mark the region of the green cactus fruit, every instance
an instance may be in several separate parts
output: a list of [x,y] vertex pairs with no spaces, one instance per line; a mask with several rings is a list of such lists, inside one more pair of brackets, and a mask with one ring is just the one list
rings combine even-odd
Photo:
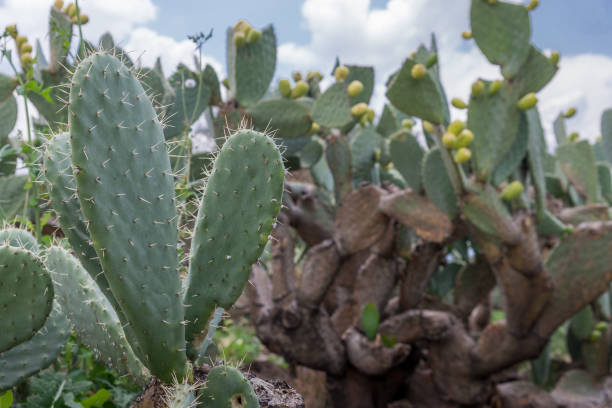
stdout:
[[596,330],[594,330],[590,335],[589,340],[591,342],[595,342],[602,338],[602,334],[600,331]]
[[253,44],[257,43],[260,39],[262,35],[262,31],[255,29],[251,29],[248,33],[246,37],[246,40],[247,44]]
[[500,91],[503,85],[503,81],[501,80],[496,80],[492,82],[491,82],[489,86],[488,93],[489,97],[490,96],[494,95]]
[[506,186],[502,191],[500,195],[501,198],[506,201],[511,201],[517,199],[521,195],[524,190],[523,184],[519,181],[515,180]]
[[422,64],[416,64],[412,67],[411,71],[411,75],[413,79],[421,79],[425,77],[427,73],[427,68]]
[[424,120],[422,122],[424,131],[428,133],[433,134],[435,130],[434,127],[434,126],[431,122]]
[[291,87],[290,81],[287,79],[283,79],[279,80],[278,88],[281,95],[285,97],[290,97],[292,92]]
[[484,81],[478,80],[473,83],[471,88],[472,92],[471,94],[473,98],[480,96],[484,91],[485,86],[483,82]]
[[16,39],[16,43],[18,48],[20,48],[22,44],[27,43],[28,41],[26,36],[21,35],[17,35],[15,39]]
[[5,351],[31,338],[44,324],[51,311],[54,292],[50,276],[39,258],[33,253],[23,248],[4,245],[0,247],[0,299],[2,299],[2,309],[3,317],[0,321],[0,352]]
[[527,94],[520,99],[517,104],[518,108],[524,111],[528,110],[532,108],[537,104],[538,100],[535,94],[535,93],[532,92]]
[[200,393],[200,400],[202,404],[208,408],[259,408],[259,403],[256,395],[252,387],[249,382],[238,369],[228,366],[222,365],[213,367],[208,374],[204,389]]
[[560,53],[557,51],[553,51],[551,54],[550,59],[554,66],[558,66],[558,64],[560,60]]
[[294,82],[298,83],[297,82],[302,80],[302,76],[301,72],[297,71],[295,71],[292,73],[292,77],[294,81]]
[[53,5],[53,7],[59,10],[61,10],[62,9],[64,5],[64,1],[62,0],[56,0]]
[[362,102],[355,105],[351,108],[351,114],[355,117],[361,117],[367,113],[369,109],[367,104]]
[[72,17],[72,20],[74,24],[79,24],[79,18],[80,20],[80,24],[83,25],[87,24],[89,22],[89,18],[87,14],[80,14],[77,16]]
[[575,107],[572,107],[568,109],[568,111],[563,114],[563,117],[566,118],[571,118],[575,115],[577,111]]
[[368,116],[366,111],[366,114],[362,115],[359,119],[359,124],[363,127],[367,126],[368,120]]
[[430,55],[426,62],[426,68],[430,68],[438,62],[438,58],[437,53],[434,53]]
[[66,14],[71,18],[75,16],[76,16],[76,5],[73,3],[69,3],[64,10],[65,15]]
[[29,53],[31,53],[32,49],[32,47],[28,42],[24,42],[19,48],[20,54]]
[[21,64],[24,69],[26,69],[33,63],[33,59],[30,53],[25,53],[21,55],[20,60]]
[[461,99],[457,97],[453,97],[455,98],[452,98],[451,103],[455,108],[462,109],[467,109],[468,105]]
[[154,109],[142,86],[131,71],[116,58],[101,52],[96,52],[80,62],[72,78],[69,102],[69,122],[71,133],[72,157],[81,209],[89,225],[89,232],[106,277],[113,293],[135,333],[147,366],[155,376],[166,382],[171,382],[174,374],[181,379],[185,375],[186,359],[184,348],[184,317],[176,247],[178,241],[177,212],[174,200],[174,181],[168,153],[165,147],[163,131]]
[[245,36],[249,33],[252,28],[249,23],[244,20],[240,20],[233,26],[233,30],[242,32],[246,35]]
[[368,109],[365,116],[366,117],[368,122],[371,123],[373,123],[375,115],[375,112],[372,108],[368,108]]
[[235,46],[238,48],[242,47],[245,43],[246,41],[246,37],[243,31],[236,31],[234,34],[233,38]]
[[472,131],[468,129],[465,129],[461,131],[457,137],[456,142],[454,146],[455,149],[466,147],[473,141],[474,137],[474,135]]
[[309,71],[306,76],[306,79],[309,81],[314,80],[318,81],[318,82],[322,80],[323,76],[322,75],[319,71]]
[[457,141],[457,137],[454,133],[450,132],[445,132],[442,138],[443,145],[448,149],[453,149]]
[[230,89],[229,80],[228,78],[224,78],[222,81],[222,85],[223,84],[225,88],[229,90]]
[[403,119],[401,123],[401,127],[406,130],[411,130],[415,124],[414,120],[410,118],[405,118],[407,119]]
[[349,85],[347,89],[348,93],[351,98],[355,97],[360,94],[363,90],[363,85],[362,81],[354,80]]
[[17,28],[15,24],[10,25],[6,26],[5,31],[14,39],[16,39],[18,33]]
[[309,89],[309,87],[308,83],[302,80],[298,80],[291,92],[291,98],[294,99],[300,98],[304,96],[308,93]]
[[601,321],[597,323],[595,327],[595,330],[602,332],[603,332],[607,331],[608,327],[608,323],[603,321]]
[[462,34],[462,38],[468,40],[473,38],[472,33],[471,31],[463,31]]
[[579,133],[577,132],[573,132],[569,134],[568,137],[571,142],[575,142],[579,140]]
[[250,274],[252,264],[257,261],[269,237],[282,202],[284,171],[281,155],[273,140],[265,134],[250,130],[240,130],[228,139],[218,155],[206,187],[198,215],[191,246],[191,257],[187,289],[184,299],[185,305],[185,318],[188,322],[186,339],[190,340],[203,329],[216,307],[229,309],[241,294]]
[[320,126],[318,123],[314,122],[313,122],[311,126],[311,129],[308,131],[307,136],[310,136],[315,134],[319,132],[320,128]]
[[539,3],[539,1],[537,0],[531,0],[527,6],[526,7],[527,10],[529,11],[533,10],[538,7]]
[[362,311],[361,318],[361,325],[365,333],[367,338],[371,341],[375,339],[379,324],[380,319],[380,315],[376,305],[372,303],[367,303],[364,307]]
[[448,125],[447,130],[447,131],[452,133],[458,136],[460,132],[464,130],[466,126],[465,122],[459,120],[455,120]]
[[461,164],[465,163],[470,160],[471,156],[471,152],[472,151],[467,148],[460,148],[454,155],[454,161],[459,164]]
[[337,81],[344,81],[348,76],[350,72],[348,68],[348,67],[341,65],[336,68],[334,72],[334,75]]

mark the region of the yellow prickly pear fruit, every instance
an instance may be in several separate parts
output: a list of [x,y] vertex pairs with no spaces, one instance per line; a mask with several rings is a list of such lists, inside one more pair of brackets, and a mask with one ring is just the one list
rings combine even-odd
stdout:
[[307,81],[308,80],[312,80],[321,81],[323,77],[321,73],[318,71],[309,71],[306,76]]
[[297,83],[298,81],[302,80],[302,74],[300,72],[296,71],[295,70],[292,74],[293,81]]
[[456,143],[457,139],[457,138],[454,133],[449,132],[447,132],[443,135],[442,140],[443,144],[448,150],[453,149]]
[[590,341],[592,342],[596,342],[601,339],[602,334],[601,333],[600,331],[596,330],[594,330],[591,334],[589,338]]
[[409,58],[414,59],[415,55],[416,55],[416,51],[412,51],[409,55]]
[[246,37],[244,33],[240,31],[236,31],[238,32],[235,32],[233,38],[235,46],[238,48],[242,47],[245,43],[246,41]]
[[230,88],[229,84],[229,80],[228,78],[224,78],[222,81],[222,83],[226,89],[229,89]]
[[301,80],[299,80],[295,85],[291,92],[291,98],[296,99],[304,96],[308,93],[309,87],[309,86],[305,81]]
[[495,94],[500,91],[503,85],[503,81],[501,80],[498,80],[491,82],[489,86],[488,93],[491,96]]
[[245,37],[251,29],[252,29],[249,23],[244,20],[240,20],[233,26],[233,30],[237,32],[239,31],[245,33]]
[[53,7],[59,10],[61,10],[62,9],[64,5],[64,1],[62,0],[56,0],[53,5]]
[[29,53],[32,51],[32,47],[28,42],[24,42],[19,49],[20,53],[20,54]]
[[433,124],[429,122],[424,120],[422,123],[423,125],[423,129],[428,133],[434,133],[434,128]]
[[27,43],[27,37],[25,36],[19,35],[15,37],[17,38],[16,39],[17,46],[20,50],[22,44]]
[[258,42],[262,35],[261,31],[256,29],[251,29],[248,33],[246,37],[246,42],[249,44],[253,44]]
[[23,68],[26,68],[33,63],[33,59],[30,53],[23,53],[20,58],[21,64]]
[[335,76],[337,81],[344,81],[348,76],[350,72],[347,66],[341,65],[336,68],[334,72],[334,76]]
[[278,88],[281,95],[285,97],[289,97],[291,94],[291,85],[289,80],[287,79],[283,79],[279,80]]
[[471,150],[467,148],[460,148],[454,155],[454,161],[459,164],[461,164],[465,163],[470,160],[471,156]]
[[488,3],[490,4],[494,4],[498,1],[496,0],[488,0]]
[[472,38],[472,32],[470,31],[463,31],[462,33],[462,37],[467,40]]
[[307,136],[309,136],[318,133],[320,129],[320,125],[316,122],[312,122],[311,128],[310,129],[307,134]]
[[467,147],[473,140],[474,139],[474,135],[472,131],[468,129],[465,129],[461,131],[457,137],[457,140],[454,147],[456,149],[464,147]]
[[452,97],[451,103],[453,106],[459,109],[465,109],[468,107],[466,103],[461,99],[457,97],[453,98]]
[[351,108],[351,114],[356,117],[360,117],[367,113],[368,111],[368,106],[366,103],[362,102],[355,105]]
[[348,86],[347,90],[350,97],[354,97],[358,95],[362,92],[363,88],[363,84],[361,81],[355,80],[354,79]]
[[458,136],[460,132],[465,129],[466,126],[464,122],[459,120],[455,120],[448,125],[447,131],[452,133]]
[[536,93],[531,92],[524,96],[518,101],[517,105],[519,109],[524,110],[528,110],[532,108],[537,104],[538,100],[535,94]]
[[368,108],[368,109],[365,116],[367,117],[367,121],[371,123],[373,123],[375,115],[375,111],[371,108]]
[[472,90],[472,97],[477,97],[481,95],[483,93],[484,89],[484,85],[483,81],[479,80],[478,80],[473,83],[471,88]]
[[69,3],[64,10],[64,13],[68,15],[68,16],[72,18],[73,17],[76,15],[76,5],[73,3]]
[[572,132],[568,137],[571,142],[574,142],[578,140],[579,138],[579,133],[575,132]]
[[538,7],[539,3],[539,1],[537,0],[531,0],[529,4],[526,7],[527,10],[529,11],[533,10]]
[[365,114],[361,116],[359,120],[361,126],[363,127],[367,126],[368,121],[367,114]]
[[437,63],[438,59],[437,53],[433,53],[435,54],[430,55],[426,63],[426,68],[430,68],[431,67],[435,64]]
[[[80,14],[80,21],[81,25],[86,25],[89,20],[89,18],[87,14]],[[76,16],[72,17],[72,20],[74,24],[78,24],[79,22],[79,16],[74,15]]]
[[15,24],[11,24],[13,25],[8,25],[5,30],[14,40],[17,36],[17,32],[18,34],[17,28]]
[[413,119],[407,118],[402,120],[401,125],[402,128],[407,130],[411,130],[415,123]]
[[604,332],[607,330],[608,326],[607,322],[601,321],[596,324],[595,329],[596,330],[600,332]]
[[514,200],[519,197],[524,190],[523,184],[519,181],[513,181],[504,188],[501,193],[500,196],[503,200],[510,201]]
[[560,58],[560,53],[557,51],[553,51],[551,54],[550,59],[553,64],[553,65],[557,66],[559,62]]
[[412,79],[413,78],[418,80],[425,77],[427,73],[427,71],[426,67],[422,64],[416,64],[412,67],[411,72]]
[[575,107],[572,107],[568,109],[568,111],[563,114],[563,117],[568,118],[569,118],[573,117],[576,113],[577,111]]

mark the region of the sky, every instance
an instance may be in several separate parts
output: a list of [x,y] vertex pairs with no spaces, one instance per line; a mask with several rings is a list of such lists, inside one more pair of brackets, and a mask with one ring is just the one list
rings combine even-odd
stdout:
[[[148,67],[161,55],[165,72],[169,76],[180,61],[192,66],[194,47],[186,35],[213,30],[213,36],[204,46],[204,57],[217,71],[221,79],[225,76],[225,29],[240,19],[246,19],[254,27],[262,28],[270,23],[274,25],[278,46],[276,80],[290,75],[292,71],[320,70],[331,83],[330,73],[337,55],[343,63],[375,66],[376,86],[371,104],[379,113],[384,103],[384,81],[420,43],[428,43],[432,31],[437,35],[442,79],[449,99],[456,96],[467,100],[471,83],[478,78],[495,79],[500,77],[499,68],[488,63],[472,40],[461,39],[461,32],[469,29],[469,0],[123,0],[80,0],[79,5],[90,18],[90,23],[84,27],[84,36],[93,41],[109,30],[117,42]],[[612,0],[540,0],[540,6],[532,12],[532,42],[547,54],[556,49],[561,52],[560,70],[550,84],[539,93],[539,107],[547,137],[552,142],[552,122],[559,112],[573,106],[578,109],[578,114],[567,122],[568,132],[577,131],[583,137],[593,140],[601,133],[600,124],[601,113],[612,104]],[[13,23],[31,38],[39,38],[46,47],[47,16],[52,0],[0,0],[0,28]],[[466,112],[452,109],[453,119],[465,119]],[[8,64],[0,62],[0,72],[9,72]],[[529,1],[511,0],[524,5]]]

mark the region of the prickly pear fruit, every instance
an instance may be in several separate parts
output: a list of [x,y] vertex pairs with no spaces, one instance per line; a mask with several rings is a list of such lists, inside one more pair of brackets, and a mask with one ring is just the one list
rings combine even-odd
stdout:
[[492,82],[491,82],[489,86],[488,93],[490,96],[494,95],[501,90],[501,88],[503,85],[503,81],[501,80],[497,80]]
[[573,117],[576,113],[577,111],[575,107],[572,107],[568,109],[568,111],[563,114],[564,119],[565,118],[569,118]]
[[434,133],[434,127],[432,123],[424,120],[422,123],[423,125],[423,129],[428,133]]
[[74,24],[78,24],[79,22],[79,16],[80,18],[80,24],[83,25],[87,24],[89,20],[89,18],[87,14],[81,14],[78,16],[74,16],[72,19],[72,20]]
[[560,58],[560,53],[557,51],[553,51],[551,54],[550,59],[553,64],[553,65],[557,66],[559,62]]
[[311,80],[321,81],[323,77],[321,73],[318,71],[309,71],[306,76],[306,79],[310,81]]
[[474,137],[474,135],[472,131],[468,129],[464,129],[458,134],[456,142],[454,148],[457,149],[461,148],[466,147],[473,141]]
[[472,90],[472,97],[477,97],[481,95],[483,93],[484,89],[484,83],[480,80],[478,80],[473,83],[471,88]]
[[304,96],[308,93],[309,87],[308,83],[302,80],[299,80],[295,85],[291,92],[291,98],[296,99]]
[[53,7],[59,10],[61,10],[62,9],[64,5],[64,1],[62,0],[56,0],[54,3]]
[[461,164],[465,163],[470,160],[471,156],[471,152],[472,151],[467,148],[461,148],[455,153],[454,157],[454,161],[459,164]]
[[518,108],[524,111],[528,110],[532,108],[537,104],[538,100],[535,94],[536,93],[531,92],[521,98],[517,104]]
[[262,34],[260,30],[255,29],[251,29],[248,33],[246,37],[246,42],[249,44],[254,44],[258,42],[261,37]]
[[11,24],[13,25],[8,25],[5,30],[14,40],[17,36],[17,32],[18,34],[17,28],[15,24]]
[[367,117],[367,121],[371,123],[373,123],[375,115],[375,111],[371,108],[368,108],[368,109],[365,116]]
[[32,64],[33,60],[33,59],[30,53],[23,53],[20,58],[21,64],[24,69],[26,69]]
[[292,74],[293,81],[297,83],[298,81],[302,80],[302,74],[298,71],[294,71]]
[[238,48],[242,47],[245,43],[246,41],[246,37],[243,31],[238,31],[236,33],[235,31],[233,38],[235,46]]
[[355,105],[351,108],[351,114],[356,117],[360,117],[367,113],[368,109],[368,105],[366,103],[362,102]]
[[76,5],[73,3],[69,3],[64,10],[64,13],[68,15],[68,16],[72,18],[72,17],[76,16]]
[[608,326],[607,322],[601,321],[597,323],[595,327],[595,330],[602,332],[604,332],[607,330]]
[[20,48],[22,44],[26,43],[27,42],[27,38],[26,36],[18,35],[17,34],[16,39],[17,47]]
[[407,118],[402,120],[401,125],[402,128],[407,130],[411,130],[415,123],[413,119]]
[[239,31],[244,33],[245,35],[246,36],[251,29],[252,29],[249,23],[244,20],[240,20],[233,26],[234,31]]
[[341,65],[336,68],[334,72],[334,76],[335,76],[337,81],[344,81],[349,74],[350,72],[348,68],[348,67]]
[[596,330],[594,330],[591,334],[589,338],[589,339],[591,342],[595,342],[599,340],[601,338],[602,334],[600,331]]
[[422,64],[416,64],[412,67],[411,72],[411,74],[412,78],[417,79],[421,79],[425,77],[427,73],[427,71],[426,67]]
[[429,68],[436,64],[438,60],[437,53],[433,53],[435,54],[430,55],[426,63],[426,67]]
[[447,131],[452,133],[458,136],[461,131],[465,129],[466,126],[464,122],[459,120],[455,120],[448,125]]
[[222,81],[222,83],[226,89],[230,89],[229,80],[228,78],[224,78]]
[[308,131],[307,136],[310,136],[315,134],[319,132],[320,128],[320,125],[316,122],[312,122],[311,129]]
[[524,190],[523,184],[519,181],[515,180],[505,187],[502,191],[500,195],[501,198],[506,201],[510,201],[514,200],[519,197]]
[[19,48],[20,54],[31,53],[32,49],[32,46],[27,42],[23,43]]
[[453,98],[452,97],[451,104],[456,108],[461,109],[465,109],[468,107],[466,103],[461,99],[457,97]]
[[354,97],[358,95],[362,92],[363,88],[363,84],[361,81],[355,80],[349,84],[347,90],[350,97]]
[[531,0],[529,4],[526,7],[527,10],[529,11],[533,10],[538,7],[539,3],[539,1],[537,0]]
[[462,37],[467,40],[467,39],[471,39],[472,37],[472,32],[470,31],[463,31],[462,33]]
[[291,85],[289,80],[287,79],[283,79],[279,80],[278,88],[281,95],[285,97],[289,97],[291,94]]
[[571,142],[574,142],[578,140],[579,138],[579,133],[577,132],[572,132],[568,137]]
[[443,135],[442,139],[443,145],[448,149],[453,149],[457,140],[457,139],[456,135],[451,132],[447,132]]

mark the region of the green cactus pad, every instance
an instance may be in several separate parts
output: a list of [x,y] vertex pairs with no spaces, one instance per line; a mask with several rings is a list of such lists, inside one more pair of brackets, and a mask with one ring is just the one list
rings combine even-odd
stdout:
[[421,79],[414,79],[411,74],[411,70],[416,63],[412,59],[407,59],[398,73],[391,82],[387,90],[386,95],[389,100],[397,109],[406,114],[411,116],[415,116],[433,123],[441,123],[444,119],[445,103],[436,81],[431,72],[427,72],[427,75]]
[[602,197],[606,199],[610,205],[612,202],[612,177],[610,164],[606,162],[597,162],[598,178],[601,190]]
[[530,42],[531,27],[528,12],[525,6],[497,1],[493,4],[485,0],[472,0],[470,12],[471,29],[474,40],[483,53],[490,62],[502,66],[502,72],[505,78],[511,78],[515,76],[528,57],[530,50]]
[[323,154],[323,145],[321,139],[317,137],[313,137],[308,144],[301,149],[299,153],[300,161],[300,166],[303,168],[310,168],[314,166],[318,163],[321,158]]
[[0,103],[0,139],[6,139],[15,126],[17,119],[17,103],[15,98],[12,94],[5,100]]
[[602,113],[601,124],[601,137],[602,135],[601,145],[604,155],[604,156],[608,162],[612,163],[612,108],[606,110]]
[[504,181],[514,172],[524,159],[527,152],[527,142],[528,136],[527,121],[525,117],[521,115],[521,118],[517,135],[510,149],[502,159],[495,169],[492,176],[492,183],[495,185],[499,185]]
[[0,219],[12,220],[19,212],[23,210],[24,202],[26,194],[25,187],[28,180],[28,175],[21,175],[17,176],[13,175],[13,176],[0,177],[0,191],[4,192],[0,198]]
[[187,292],[185,296],[187,328],[187,339],[190,340],[205,327],[215,307],[229,309],[241,294],[250,274],[252,264],[257,261],[268,239],[282,202],[284,169],[281,156],[273,140],[264,134],[250,130],[240,130],[226,141],[218,156],[210,176],[199,212],[193,238]]
[[514,80],[512,86],[517,89],[517,93],[521,95],[525,95],[531,92],[537,92],[552,80],[558,69],[558,67],[553,64],[550,59],[544,55],[534,46],[530,46],[528,57]]
[[273,78],[276,65],[276,39],[273,27],[268,25],[262,32],[262,36],[256,43],[250,44],[237,48],[233,39],[234,31],[231,27],[227,31],[227,59],[228,77],[230,90],[241,105],[246,106],[254,105],[264,96]]
[[184,349],[184,313],[180,295],[181,288],[178,271],[177,242],[177,212],[175,207],[173,178],[160,124],[150,101],[137,79],[116,57],[97,52],[80,63],[75,72],[70,93],[70,121],[73,164],[82,211],[89,224],[90,235],[113,293],[134,330],[146,361],[142,361],[154,375],[167,382],[171,381],[173,373],[180,377],[184,376],[186,360]]
[[149,95],[154,106],[159,114],[160,113],[168,109],[170,109],[166,106],[172,104],[175,100],[176,95],[174,90],[168,81],[163,75],[163,74],[154,69],[146,68],[141,68],[139,74],[140,80],[145,90]]
[[369,66],[346,65],[349,70],[349,74],[343,82],[348,86],[352,81],[357,80],[363,84],[363,90],[359,94],[354,97],[350,98],[350,105],[352,106],[361,102],[368,104],[372,95],[374,87],[374,67]]
[[376,128],[376,130],[381,136],[385,137],[389,137],[399,129],[399,124],[396,116],[393,110],[389,104],[385,104],[383,110]]
[[207,64],[204,69],[202,75],[202,80],[210,90],[211,94],[209,102],[209,105],[218,105],[221,101],[221,96],[220,83],[216,72],[213,67],[209,64]]
[[15,228],[7,228],[0,231],[0,246],[8,245],[9,246],[22,248],[34,253],[37,253],[39,249],[38,243],[34,237],[27,231],[23,229]]
[[0,309],[4,317],[0,321],[0,352],[3,352],[31,338],[44,324],[51,311],[54,292],[51,278],[38,257],[33,253],[21,248],[3,245],[0,249]]
[[561,112],[554,121],[553,126],[554,135],[558,145],[564,144],[568,141],[568,137],[565,125],[565,120]]
[[357,186],[364,181],[373,181],[371,172],[376,160],[376,151],[380,149],[383,141],[382,137],[375,131],[373,127],[359,128],[356,133],[350,141],[350,145],[352,165],[353,186]]
[[531,179],[535,189],[536,197],[536,205],[539,220],[542,213],[546,208],[546,186],[544,172],[544,164],[546,149],[545,141],[540,119],[539,113],[537,109],[532,109],[524,113],[523,117],[527,124],[527,157]]
[[301,137],[306,135],[312,126],[312,122],[310,118],[310,111],[308,107],[302,103],[295,100],[284,98],[275,98],[260,101],[249,110],[253,121],[253,125],[257,130],[275,132],[275,136],[283,139],[287,139]]
[[205,387],[201,392],[199,401],[205,406],[211,408],[225,408],[229,407],[236,408],[257,408],[260,406],[256,395],[248,380],[244,378],[241,372],[235,368],[227,366],[216,366],[211,369],[208,375]]
[[410,132],[400,130],[391,136],[390,149],[391,158],[394,166],[399,172],[410,188],[414,191],[418,192],[421,188],[421,174],[424,152],[417,140]]
[[519,236],[518,231],[512,223],[511,217],[506,208],[501,201],[497,192],[491,185],[486,185],[483,190],[478,190],[465,195],[462,199],[461,210],[463,214],[480,232],[497,238],[506,243],[516,243]]
[[54,7],[51,7],[49,21],[49,36],[50,58],[49,65],[46,69],[51,72],[57,72],[61,70],[70,49],[70,43],[72,36],[72,32],[73,24],[71,18],[64,13]]
[[47,253],[46,265],[52,273],[56,288],[57,298],[67,316],[74,326],[81,341],[94,352],[95,357],[122,375],[131,375],[137,378],[144,376],[144,368],[141,363],[136,357],[127,341],[120,321],[111,305],[94,281],[70,253],[59,247],[51,247]]
[[596,321],[592,311],[591,306],[587,306],[579,311],[579,312],[571,318],[569,328],[576,337],[581,340],[587,340],[595,328]]
[[344,83],[337,83],[330,86],[315,102],[312,108],[312,119],[321,125],[330,128],[342,128],[349,125],[353,120],[351,113],[350,99]]
[[114,42],[114,40],[110,32],[106,32],[100,37],[99,42],[99,47],[100,49],[111,53],[118,58],[129,68],[133,67],[134,63],[126,52]]
[[70,323],[58,303],[54,301],[51,313],[42,327],[31,339],[16,346],[4,352],[0,353],[0,390],[5,390],[17,384],[32,375],[46,368],[56,361],[67,340],[70,333],[71,327]]
[[560,166],[574,187],[581,195],[585,197],[587,202],[592,203],[600,201],[601,194],[596,164],[593,150],[588,141],[584,140],[576,143],[568,143],[557,147],[557,156]]
[[326,161],[332,174],[333,180],[336,203],[340,203],[343,197],[350,193],[353,188],[352,163],[351,150],[347,136],[341,134],[335,135],[333,134],[328,136],[325,152],[326,157]]
[[423,178],[423,184],[426,194],[434,204],[448,215],[452,219],[458,214],[459,210],[455,193],[451,182],[445,169],[440,150],[436,147],[427,152],[423,161],[423,168],[422,172]]
[[[493,95],[482,95],[476,98],[470,97],[467,126],[475,134],[475,141],[470,146],[474,163],[478,176],[482,178],[489,178],[506,154],[510,151],[518,133],[520,112],[516,107],[517,97],[505,85],[501,90]],[[491,82],[482,80],[488,86]]]
[[18,84],[17,80],[10,76],[2,74],[0,74],[0,103],[4,102],[12,95]]

